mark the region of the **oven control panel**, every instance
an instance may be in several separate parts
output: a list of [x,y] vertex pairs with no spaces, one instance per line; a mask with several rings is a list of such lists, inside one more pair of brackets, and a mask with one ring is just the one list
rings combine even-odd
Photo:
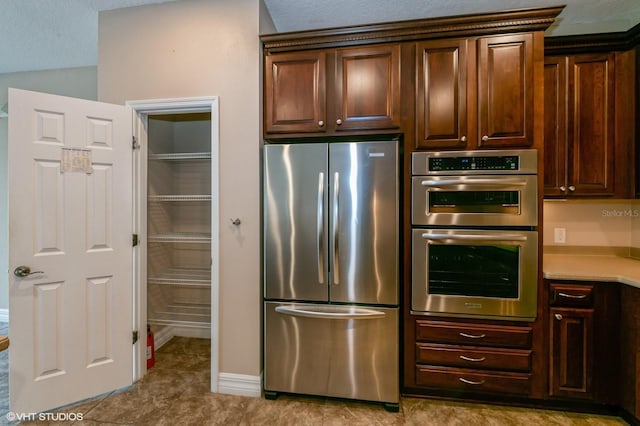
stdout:
[[490,156],[472,157],[435,157],[429,158],[428,171],[456,171],[479,170],[506,170],[517,171],[519,168],[519,156]]
[[522,175],[537,174],[537,150],[490,150],[423,152],[412,152],[412,175],[416,176],[435,175],[474,175],[501,174]]

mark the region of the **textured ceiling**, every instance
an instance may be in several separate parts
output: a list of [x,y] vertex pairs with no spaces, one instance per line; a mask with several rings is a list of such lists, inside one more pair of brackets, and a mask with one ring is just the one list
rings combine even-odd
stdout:
[[554,36],[593,33],[625,31],[640,23],[640,0],[393,0],[264,0],[279,32],[359,24],[479,13],[526,8],[566,5],[553,27],[545,34]]
[[[547,31],[547,35],[563,35],[626,31],[640,22],[640,0],[264,0],[278,31],[283,32],[382,22],[498,11],[522,8],[567,5],[553,26]],[[0,0],[0,73],[21,71],[97,65],[98,11],[163,2],[173,0]],[[235,1],[231,0],[209,0],[214,1]]]
[[0,0],[0,73],[84,66],[95,66],[97,62],[98,13],[102,10],[108,10],[145,4],[166,2],[168,0]]

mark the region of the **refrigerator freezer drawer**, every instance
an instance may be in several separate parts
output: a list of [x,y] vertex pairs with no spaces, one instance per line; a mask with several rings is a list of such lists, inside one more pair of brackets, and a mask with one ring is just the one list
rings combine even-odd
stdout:
[[395,403],[399,402],[398,331],[398,308],[388,308],[291,303],[265,302],[265,390]]

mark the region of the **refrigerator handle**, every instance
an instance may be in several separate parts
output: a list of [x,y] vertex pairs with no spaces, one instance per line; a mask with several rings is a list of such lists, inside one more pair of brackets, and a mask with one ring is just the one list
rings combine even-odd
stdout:
[[332,224],[333,246],[334,244],[333,257],[333,285],[339,285],[339,245],[338,240],[339,228],[338,224],[339,212],[339,172],[335,172],[334,174],[332,207],[333,209]]
[[318,181],[317,208],[317,253],[318,275],[319,284],[324,284],[325,280],[324,273],[324,241],[323,237],[324,231],[324,173],[320,171]]
[[312,308],[303,309],[294,307],[280,306],[275,307],[276,312],[283,314],[294,316],[324,319],[372,319],[383,318],[387,315],[383,312],[372,309],[359,308],[348,311],[337,311],[335,312],[319,310],[315,310]]

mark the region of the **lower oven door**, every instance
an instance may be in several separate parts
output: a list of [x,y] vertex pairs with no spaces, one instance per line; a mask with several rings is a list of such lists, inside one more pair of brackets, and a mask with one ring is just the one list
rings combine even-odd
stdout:
[[538,243],[536,231],[505,230],[414,229],[412,235],[412,314],[418,314],[454,316],[512,320],[534,320],[536,316],[538,271]]

